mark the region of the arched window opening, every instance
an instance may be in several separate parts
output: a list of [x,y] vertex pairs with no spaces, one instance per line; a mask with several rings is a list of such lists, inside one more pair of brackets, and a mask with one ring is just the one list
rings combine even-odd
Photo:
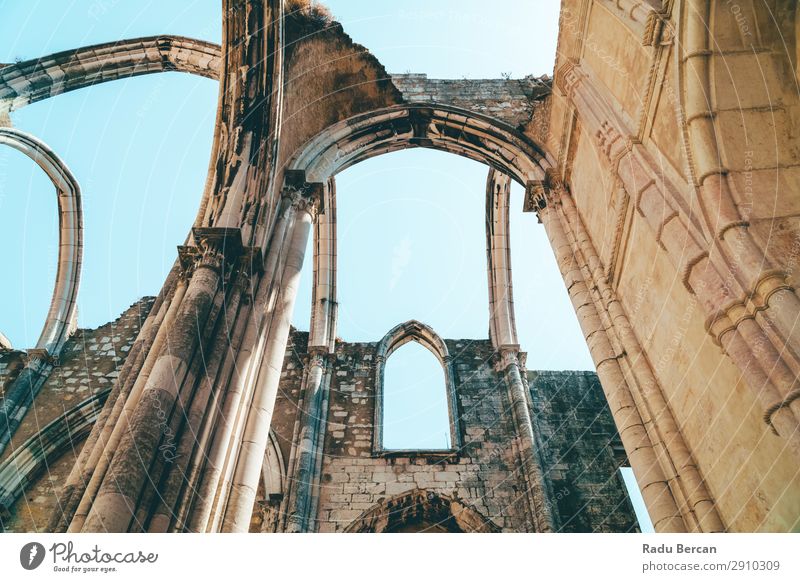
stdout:
[[14,148],[0,145],[0,239],[9,251],[4,254],[4,271],[9,277],[3,289],[3,300],[0,304],[0,332],[6,336],[8,343],[18,349],[27,349],[35,346],[47,316],[58,265],[59,233],[59,214],[56,195],[53,184],[43,170],[32,160]]
[[389,450],[447,450],[452,448],[447,394],[444,371],[440,363],[430,351],[413,340],[400,348],[386,361],[383,389],[383,448]]
[[379,342],[376,355],[374,440],[373,449],[378,453],[406,450],[417,451],[450,452],[459,450],[461,442],[456,402],[456,394],[451,360],[446,344],[432,328],[416,320],[411,320],[394,327]]

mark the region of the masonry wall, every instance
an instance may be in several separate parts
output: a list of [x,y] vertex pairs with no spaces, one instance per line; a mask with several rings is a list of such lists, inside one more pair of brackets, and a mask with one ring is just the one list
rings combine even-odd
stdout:
[[[58,365],[54,368],[1,458],[6,459],[18,446],[49,423],[80,402],[111,387],[153,303],[153,298],[146,297],[133,305],[118,318],[94,330],[80,329],[67,341],[61,353]],[[61,485],[66,479],[83,445],[82,439],[73,443],[73,447],[57,459],[49,459],[40,470],[40,475],[18,500],[9,517],[2,521],[6,531],[45,531],[51,515],[57,506]]]
[[[610,285],[625,310],[634,333],[679,424],[683,438],[714,499],[726,529],[733,531],[786,531],[796,529],[800,506],[800,474],[785,439],[774,434],[763,420],[765,409],[733,360],[725,354],[705,325],[708,318],[696,291],[686,283],[693,252],[665,209],[659,230],[649,225],[640,201],[650,178],[662,185],[665,198],[672,196],[685,223],[708,221],[703,237],[712,257],[721,252],[712,245],[721,238],[713,209],[697,204],[703,171],[698,158],[704,147],[692,138],[686,112],[686,84],[698,81],[692,69],[681,71],[685,66],[677,3],[662,3],[673,11],[667,25],[650,26],[659,19],[643,10],[622,10],[612,0],[563,0],[553,93],[548,97],[549,127],[542,135],[547,150],[557,159],[590,241],[600,257]],[[713,162],[726,170],[725,180],[746,228],[764,252],[763,269],[773,265],[783,270],[789,284],[797,286],[800,223],[797,190],[800,152],[795,120],[799,109],[793,66],[795,2],[776,1],[741,6],[719,1],[710,3],[712,57],[710,102],[720,159]],[[642,176],[628,192],[619,183],[629,163],[610,158],[605,135],[594,126],[564,89],[570,66],[581,71],[580,96],[591,86],[602,104],[613,112],[608,118],[628,143],[640,144],[658,168],[653,175]],[[735,265],[724,275],[732,277],[740,267]]]
[[[445,340],[453,358],[462,449],[448,453],[376,453],[373,448],[375,408],[375,367],[376,343],[338,343],[331,375],[330,402],[324,448],[317,528],[321,532],[342,532],[356,519],[388,500],[419,489],[455,500],[474,510],[504,532],[531,530],[507,389],[501,375],[494,368],[494,352],[488,340]],[[533,416],[542,434],[547,475],[562,531],[633,531],[637,525],[616,469],[625,463],[625,457],[596,375],[589,372],[530,372]],[[308,334],[294,331],[286,356],[280,389],[273,420],[273,430],[283,449],[294,421],[303,378],[302,367],[308,357],[303,353]],[[269,500],[261,498],[252,529],[263,531],[281,530],[281,512],[271,512]],[[277,522],[263,526],[264,516],[269,515]],[[294,482],[290,473],[286,480],[290,488]],[[284,459],[290,460],[292,455],[283,450]]]
[[405,100],[411,103],[428,103],[447,104],[504,121],[513,127],[523,127],[531,121],[537,101],[550,91],[550,86],[532,75],[521,79],[429,79],[426,74],[395,74],[391,76],[392,82],[401,92]]
[[[462,449],[443,453],[374,453],[373,448],[376,343],[338,343],[331,375],[331,396],[325,440],[317,528],[321,532],[343,532],[353,521],[385,501],[417,490],[434,493],[468,506],[503,532],[531,530],[506,384],[494,367],[494,353],[489,340],[446,340],[447,347],[453,358]],[[561,532],[634,531],[637,524],[616,470],[626,459],[594,372],[528,372],[533,416],[542,437],[542,453]],[[17,445],[75,404],[108,388],[125,358],[153,301],[149,297],[129,308],[120,318],[95,330],[80,329],[66,344],[61,358],[15,437]],[[289,340],[271,428],[287,473],[283,494],[265,495],[262,483],[250,531],[283,531],[288,488],[294,483],[290,473],[305,371],[308,333],[293,330]],[[83,444],[82,439],[58,459],[49,459],[3,523],[7,531],[42,531],[56,507],[60,484],[66,479]]]
[[546,475],[560,516],[560,532],[627,532],[639,530],[630,500],[622,482],[619,468],[627,465],[627,459],[596,373],[587,371],[528,371],[528,377],[532,402],[533,416],[541,434]]

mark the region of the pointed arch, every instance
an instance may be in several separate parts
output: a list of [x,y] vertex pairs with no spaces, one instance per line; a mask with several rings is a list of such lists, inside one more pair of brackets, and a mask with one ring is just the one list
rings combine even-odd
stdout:
[[0,145],[7,145],[21,152],[32,160],[47,174],[56,190],[59,216],[59,243],[58,266],[52,299],[44,326],[35,348],[39,350],[45,350],[48,355],[53,356],[57,355],[69,335],[69,330],[76,317],[77,299],[82,261],[83,237],[83,224],[81,204],[81,192],[79,184],[64,162],[43,142],[29,134],[14,128],[0,127]]
[[547,167],[551,166],[553,161],[541,147],[524,134],[500,120],[447,104],[423,105],[416,103],[408,103],[382,108],[334,123],[309,140],[293,154],[287,166],[288,171],[304,171],[307,182],[322,182],[353,165],[375,156],[404,149],[423,147],[448,152],[484,163],[508,175],[524,186],[531,180],[541,180]]
[[344,533],[388,533],[411,530],[408,528],[421,528],[416,531],[428,531],[458,533],[499,533],[500,528],[474,508],[457,499],[425,489],[413,489],[413,490],[380,502],[365,512],[344,529]]
[[373,439],[373,449],[375,453],[381,453],[386,450],[383,445],[383,404],[385,369],[387,359],[391,356],[394,351],[409,342],[413,341],[418,343],[430,351],[438,360],[443,367],[448,405],[448,412],[450,428],[450,450],[460,450],[462,441],[457,406],[454,373],[451,358],[445,342],[430,326],[416,320],[410,320],[392,328],[379,342],[376,354],[375,397],[375,409]]

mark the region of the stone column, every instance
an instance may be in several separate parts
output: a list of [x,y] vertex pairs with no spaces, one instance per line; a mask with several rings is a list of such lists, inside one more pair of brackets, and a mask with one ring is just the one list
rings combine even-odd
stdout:
[[323,405],[326,398],[327,387],[324,382],[328,348],[312,348],[309,354],[309,367],[303,393],[303,405],[301,411],[301,428],[295,445],[297,449],[293,475],[293,484],[290,491],[287,507],[286,531],[290,533],[305,532],[310,531],[310,521],[313,517],[310,513],[314,488],[315,463],[319,447],[323,446],[324,429],[327,412]]
[[2,398],[2,403],[0,407],[0,455],[4,451],[45,381],[48,377],[53,367],[52,360],[45,350],[29,350],[27,362],[17,377],[8,386]]
[[218,532],[230,488],[233,469],[241,441],[247,414],[254,390],[255,381],[268,337],[275,298],[273,296],[284,268],[287,247],[290,243],[295,215],[291,194],[282,197],[278,210],[278,217],[264,262],[263,273],[255,290],[252,302],[243,320],[244,330],[236,349],[231,355],[232,366],[221,380],[225,384],[218,389],[223,391],[221,405],[215,408],[209,431],[213,430],[206,447],[199,451],[200,458],[195,460],[198,474],[196,483],[184,504],[179,521],[186,522],[185,529],[194,532]]
[[[142,329],[138,341],[142,355],[142,362],[124,379],[120,376],[115,390],[119,390],[116,400],[109,399],[103,414],[108,414],[104,420],[102,415],[84,447],[79,460],[66,481],[61,531],[80,532],[99,488],[105,476],[110,462],[129,423],[154,364],[160,353],[169,330],[173,323],[187,288],[187,280],[179,276],[171,296],[159,310],[159,314],[151,321],[152,325]],[[107,406],[113,402],[110,411]]]
[[285,508],[286,532],[306,532],[315,530],[316,503],[321,473],[321,458],[327,421],[330,378],[330,371],[327,365],[329,355],[335,351],[336,307],[336,191],[334,178],[330,178],[324,187],[322,207],[315,224],[313,251],[314,269],[314,284],[308,344],[309,363],[303,386],[298,426],[295,430],[293,451],[289,461],[289,474],[294,476],[289,485]]
[[200,255],[196,263],[178,314],[168,333],[167,339],[155,363],[129,423],[123,435],[83,526],[83,532],[126,532],[137,509],[139,495],[148,477],[148,471],[156,456],[170,415],[176,402],[181,385],[199,341],[199,331],[205,326],[220,279],[223,262],[222,249],[210,241],[200,241]]
[[601,322],[568,238],[559,212],[555,207],[559,202],[546,199],[543,191],[541,196],[534,197],[533,203],[544,226],[552,247],[594,362],[613,417],[655,528],[660,532],[686,532],[687,528],[657,457],[656,453],[620,365],[621,354],[615,351]]
[[537,532],[552,532],[556,530],[553,508],[545,479],[539,444],[535,438],[525,386],[522,379],[519,358],[519,346],[504,346],[499,350],[498,370],[503,372],[509,392],[516,433],[519,440],[522,471],[527,484],[527,495],[530,501],[533,524]]
[[[235,350],[241,335],[238,331],[242,328],[241,320],[249,314],[249,310],[240,311],[241,302],[249,287],[250,275],[247,271],[248,261],[244,260],[240,266],[238,275],[227,291],[221,325],[222,331],[217,333],[208,352],[202,359],[203,372],[200,376],[196,391],[185,415],[186,425],[183,429],[173,458],[169,460],[167,474],[163,480],[153,514],[147,527],[147,532],[167,532],[173,522],[178,522],[180,497],[187,494],[185,490],[195,486],[197,475],[197,452],[204,451],[208,440],[208,427],[214,416],[207,411],[217,409],[219,391],[214,389],[218,373],[224,368],[229,349]],[[176,524],[176,529],[182,528],[184,524]]]
[[708,490],[660,386],[620,303],[605,277],[603,266],[583,225],[573,199],[561,184],[556,184],[565,227],[573,249],[575,259],[591,281],[593,295],[598,312],[609,333],[615,336],[625,353],[625,357],[621,361],[633,376],[632,386],[637,389],[640,403],[647,412],[650,419],[649,425],[654,434],[651,438],[657,449],[661,448],[662,463],[669,477],[675,477],[674,487],[685,502],[681,506],[687,522],[695,522],[693,530],[705,532],[721,532],[725,530],[712,496]]
[[296,215],[284,270],[282,275],[263,357],[256,381],[252,403],[248,412],[241,447],[236,461],[232,484],[224,515],[221,530],[227,532],[244,532],[248,531],[269,436],[271,419],[286,350],[292,314],[298,290],[301,269],[314,215],[317,207],[317,199],[298,196],[294,203]]

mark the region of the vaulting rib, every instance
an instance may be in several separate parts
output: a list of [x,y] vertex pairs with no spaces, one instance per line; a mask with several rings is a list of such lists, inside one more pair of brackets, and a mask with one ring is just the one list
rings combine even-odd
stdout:
[[52,358],[57,357],[68,337],[71,324],[75,321],[82,259],[83,239],[83,225],[80,188],[77,181],[64,162],[45,144],[31,135],[13,128],[0,127],[0,146],[10,146],[32,159],[47,174],[56,190],[59,216],[59,237],[58,266],[53,294],[43,329],[34,350],[29,350],[29,357],[22,371],[5,389],[0,400],[0,454],[4,450],[53,366]]
[[70,91],[105,82],[141,75],[171,71],[183,72],[214,79],[218,78],[222,50],[219,45],[191,38],[165,35],[139,38],[95,45],[65,51],[35,59],[0,66],[0,114],[16,110],[29,104]]
[[[175,71],[187,73],[218,80],[221,60],[221,47],[215,43],[174,35],[159,35],[86,46],[12,64],[0,64],[0,116],[35,102],[70,91],[100,83],[146,74]],[[550,92],[550,80],[530,77],[512,80],[504,79],[457,80],[429,79],[423,74],[392,74],[392,81],[408,103],[458,105],[474,112],[480,112],[516,127],[529,122],[533,114],[534,103]],[[502,107],[508,103],[490,97],[494,92],[503,96],[517,107]]]

